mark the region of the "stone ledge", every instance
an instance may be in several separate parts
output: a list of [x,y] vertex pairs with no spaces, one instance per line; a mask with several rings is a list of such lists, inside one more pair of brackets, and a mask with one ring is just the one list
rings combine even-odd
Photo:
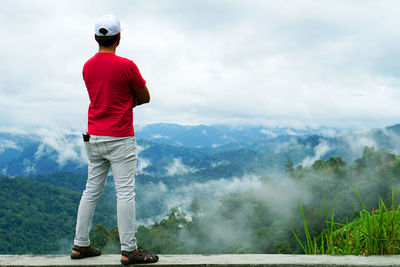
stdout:
[[[218,255],[160,255],[160,261],[154,264],[137,264],[133,266],[150,266],[154,265],[161,266],[183,266],[187,267],[202,266],[212,267],[217,266],[270,266],[268,267],[277,266],[310,266],[314,267],[323,266],[333,266],[337,267],[342,266],[400,266],[400,256],[371,256],[367,257],[361,256],[338,256],[316,255],[301,255],[255,254],[222,254]],[[12,266],[14,267],[37,266],[50,266],[54,267],[59,266],[69,266],[73,267],[82,266],[102,267],[111,266],[124,266],[120,264],[120,255],[112,254],[107,254],[98,257],[75,260],[71,260],[69,255],[0,255],[0,267]]]

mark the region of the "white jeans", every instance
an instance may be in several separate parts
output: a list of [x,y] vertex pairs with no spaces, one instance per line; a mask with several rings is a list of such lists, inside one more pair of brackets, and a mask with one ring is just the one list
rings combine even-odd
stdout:
[[90,246],[89,234],[92,224],[93,216],[96,205],[105,185],[108,172],[111,166],[115,185],[117,200],[117,221],[121,246],[121,250],[131,251],[136,249],[135,226],[135,194],[134,190],[135,180],[135,174],[137,159],[137,149],[135,137],[118,137],[98,136],[90,135],[90,142],[85,142],[85,147],[88,159],[88,177],[86,187],[82,195],[78,211],[75,237],[74,244],[80,246]]

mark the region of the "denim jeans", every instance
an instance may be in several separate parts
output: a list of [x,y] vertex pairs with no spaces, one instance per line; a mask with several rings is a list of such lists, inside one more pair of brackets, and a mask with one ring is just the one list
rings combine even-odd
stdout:
[[137,159],[137,149],[135,137],[118,137],[98,136],[90,135],[90,142],[85,142],[85,148],[88,159],[88,177],[86,187],[81,198],[78,211],[75,237],[74,244],[80,246],[90,246],[89,234],[92,224],[94,211],[99,198],[105,186],[108,172],[111,166],[115,185],[117,200],[117,222],[121,246],[121,250],[131,251],[136,249],[135,226],[135,194],[134,190],[135,182],[135,174]]

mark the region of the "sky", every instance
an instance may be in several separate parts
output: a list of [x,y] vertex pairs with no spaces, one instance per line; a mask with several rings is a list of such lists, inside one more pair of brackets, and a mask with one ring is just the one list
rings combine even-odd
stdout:
[[134,125],[163,122],[194,125],[199,124],[258,124],[274,127],[381,127],[399,123],[400,105],[400,29],[400,1],[343,0],[331,1],[208,0],[84,1],[42,1],[0,0],[1,7],[0,14],[1,35],[0,48],[0,128],[28,129],[42,127],[85,130],[87,122],[88,95],[82,77],[82,65],[96,53],[98,48],[93,36],[95,20],[103,14],[113,14],[120,18],[122,28],[120,45],[117,50],[117,55],[131,59],[137,64],[147,83],[152,102],[134,109]]

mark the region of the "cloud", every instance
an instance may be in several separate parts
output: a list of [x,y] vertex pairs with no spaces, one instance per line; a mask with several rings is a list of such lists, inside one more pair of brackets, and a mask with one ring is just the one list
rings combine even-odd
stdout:
[[152,215],[151,219],[147,218],[141,218],[142,222],[147,225],[154,223],[154,222],[162,219],[167,211],[174,207],[178,207],[183,211],[190,215],[190,207],[194,199],[200,200],[205,203],[210,203],[210,205],[215,205],[224,196],[229,193],[238,192],[243,192],[254,189],[259,188],[261,184],[258,176],[250,175],[246,175],[242,177],[234,177],[227,179],[212,180],[204,183],[199,183],[197,182],[175,187],[169,187],[162,182],[145,184],[145,188],[149,188],[149,190],[141,190],[141,197],[146,205],[151,205],[152,202],[157,202],[162,208],[159,215]]
[[271,138],[274,138],[278,136],[279,135],[272,130],[268,129],[261,129],[260,132],[265,135]]
[[173,160],[173,161],[170,165],[165,167],[167,177],[168,176],[181,175],[186,174],[190,172],[195,172],[196,170],[196,169],[189,166],[187,166],[182,163],[182,159],[178,158],[177,158]]
[[169,194],[170,196],[166,198],[165,202],[168,209],[177,206],[185,210],[187,210],[194,199],[206,198],[209,201],[214,202],[229,193],[236,192],[244,192],[259,187],[261,183],[258,176],[250,175],[246,175],[240,178],[236,177],[233,177],[229,179],[224,179],[214,180],[204,183],[192,183],[188,185],[182,186],[172,190]]
[[390,145],[390,148],[387,148],[391,151],[397,155],[400,155],[400,137],[399,135],[387,130],[388,129],[384,129],[383,128],[382,133],[386,135],[389,141],[388,141]]
[[1,141],[0,139],[0,154],[4,152],[5,150],[10,148],[20,150],[19,146],[17,146],[17,145],[14,141],[2,139]]
[[170,139],[170,137],[161,135],[160,134],[156,134],[154,135],[150,138],[157,139]]
[[371,147],[378,147],[375,141],[372,136],[360,134],[361,135],[356,134],[352,134],[350,135],[346,135],[342,137],[348,145],[348,147],[353,154],[356,155],[361,155],[363,150],[366,146]]
[[220,166],[229,165],[230,163],[230,161],[226,160],[221,160],[223,161],[216,162],[212,161],[214,162],[211,162],[211,167],[215,168],[216,167]]
[[22,161],[24,168],[25,166],[24,172],[27,174],[35,173],[36,172],[36,168],[34,164],[35,163],[33,163],[28,159],[24,159],[23,162]]
[[83,164],[87,164],[86,154],[85,154],[82,140],[81,133],[75,131],[61,130],[56,130],[41,128],[35,132],[39,137],[41,139],[41,143],[38,148],[35,154],[35,159],[37,160],[42,157],[52,155],[51,150],[56,152],[55,159],[57,163],[61,166],[65,165],[69,161],[74,161]]
[[137,149],[138,153],[139,154],[145,150],[149,148],[149,145],[137,145]]
[[136,171],[138,173],[143,174],[145,173],[144,169],[149,166],[151,165],[151,161],[148,159],[141,157],[139,157],[137,162],[137,166]]
[[313,1],[295,0],[289,5],[273,1],[183,1],[121,1],[117,3],[106,1],[37,1],[31,3],[17,0],[1,2],[3,12],[0,22],[4,25],[0,56],[0,118],[4,125],[15,127],[47,126],[86,130],[88,98],[81,74],[83,63],[95,53],[97,48],[93,38],[93,26],[96,18],[106,10],[120,17],[123,30],[118,55],[134,59],[147,82],[152,98],[151,103],[135,108],[135,123],[176,122],[187,124],[238,123],[258,123],[278,126],[285,125],[364,125],[377,127],[397,122],[400,111],[400,86],[397,45],[400,38],[397,32],[400,19],[396,11],[400,5],[397,1]]
[[0,133],[4,133],[20,135],[27,135],[28,133],[28,132],[21,129],[9,127],[0,127]]
[[321,139],[320,138],[318,145],[314,147],[314,156],[310,157],[311,156],[307,156],[302,162],[301,165],[305,166],[303,167],[308,167],[312,165],[315,161],[321,159],[321,157],[325,155],[327,152],[331,150],[331,148],[327,142],[325,140]]
[[274,153],[280,153],[283,151],[287,151],[288,149],[292,149],[296,150],[304,148],[304,145],[299,143],[297,138],[293,137],[289,140],[291,141],[280,143],[282,144],[278,144],[274,150]]
[[352,153],[357,156],[361,155],[363,151],[366,146],[371,147],[380,148],[384,148],[396,154],[400,154],[400,140],[399,136],[396,132],[388,130],[388,128],[383,128],[381,129],[375,129],[368,131],[362,132],[358,132],[350,133],[346,135],[341,135],[340,137],[344,142]]
[[[285,237],[290,234],[290,229],[285,223],[299,221],[296,217],[296,212],[300,201],[304,204],[316,203],[306,185],[290,179],[285,179],[277,178],[282,182],[278,184],[273,182],[269,182],[263,183],[256,179],[247,176],[240,179],[240,184],[243,190],[233,190],[229,192],[219,201],[213,198],[199,201],[200,211],[197,215],[195,226],[197,233],[201,233],[202,237],[202,241],[207,240],[207,248],[202,249],[202,245],[198,238],[189,231],[184,230],[180,232],[180,238],[185,245],[195,248],[206,253],[210,251],[221,253],[225,253],[233,248],[243,249],[243,244],[255,244],[256,241],[254,237],[260,235],[254,230],[260,230],[260,227],[254,227],[254,220],[260,213],[269,214],[269,217],[274,218],[271,222],[263,222],[264,227],[276,229],[288,229],[289,231],[268,232],[271,238],[267,238],[263,242],[265,248],[267,244],[276,241],[276,236],[281,236],[282,240],[286,239]],[[240,192],[240,194],[227,194]],[[229,183],[229,181],[222,181]]]

